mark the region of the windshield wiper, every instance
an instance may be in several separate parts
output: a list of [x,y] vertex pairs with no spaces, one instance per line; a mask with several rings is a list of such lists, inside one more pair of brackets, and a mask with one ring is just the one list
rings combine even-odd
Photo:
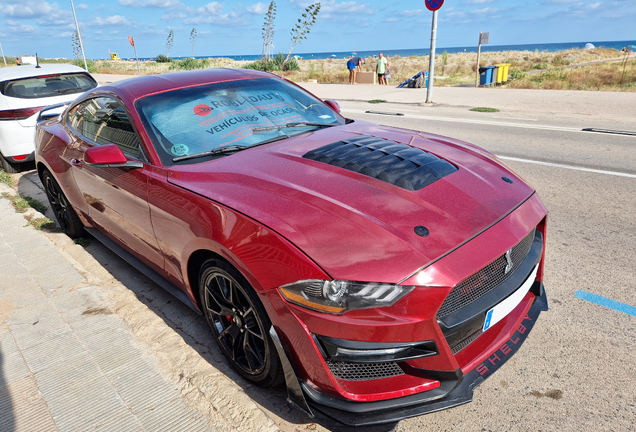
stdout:
[[322,123],[300,122],[293,122],[282,125],[265,127],[260,127],[250,130],[254,133],[264,132],[273,130],[277,130],[285,128],[302,127],[329,127],[338,126],[338,123],[332,124],[334,123]]
[[223,154],[227,154],[237,152],[248,148],[252,146],[232,145],[227,145],[229,146],[220,147],[207,151],[193,154],[176,157],[172,159],[173,162],[177,162],[185,160],[207,156],[212,155]]
[[64,89],[59,89],[55,91],[59,94],[65,94],[81,92],[83,90],[79,88],[66,88]]

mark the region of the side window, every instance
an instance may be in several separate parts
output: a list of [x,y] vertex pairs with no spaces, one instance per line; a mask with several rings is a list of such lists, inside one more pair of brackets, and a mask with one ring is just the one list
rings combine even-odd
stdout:
[[98,144],[115,144],[121,148],[124,154],[137,158],[141,157],[140,140],[132,125],[127,113],[117,100],[107,97],[99,97],[85,101],[72,109],[69,114],[69,125],[86,138]]

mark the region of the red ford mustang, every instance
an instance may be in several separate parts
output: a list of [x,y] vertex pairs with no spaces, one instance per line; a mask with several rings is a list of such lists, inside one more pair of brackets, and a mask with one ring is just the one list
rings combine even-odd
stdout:
[[350,426],[386,423],[470,402],[473,390],[518,350],[547,302],[542,281],[547,211],[533,189],[491,154],[473,145],[444,137],[345,119],[334,101],[323,102],[296,85],[273,75],[254,71],[218,69],[135,78],[87,92],[56,116],[38,123],[36,166],[58,220],[67,234],[75,238],[86,230],[204,316],[224,355],[243,376],[262,387],[286,383],[291,401],[311,416],[318,412]]

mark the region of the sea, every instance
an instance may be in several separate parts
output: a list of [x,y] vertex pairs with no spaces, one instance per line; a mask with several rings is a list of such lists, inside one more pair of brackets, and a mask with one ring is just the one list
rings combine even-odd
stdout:
[[[636,40],[629,41],[594,41],[538,44],[504,45],[482,45],[481,52],[522,51],[556,52],[571,49],[584,49],[589,42],[597,48],[611,48],[619,50],[628,46],[633,46],[632,50],[636,50]],[[427,48],[419,49],[392,49],[369,51],[337,51],[306,53],[296,52],[292,54],[304,59],[327,59],[329,58],[340,59],[348,58],[351,53],[364,58],[375,56],[380,52],[389,57],[393,57],[426,56],[431,51]],[[478,46],[451,47],[438,47],[436,49],[436,54],[441,54],[445,51],[450,54],[460,52],[477,53]],[[253,55],[234,55],[220,56],[216,55],[198,56],[194,57],[200,59],[207,58],[227,58],[238,60],[254,61],[260,58],[260,54]],[[140,60],[151,60],[151,58],[140,58]],[[174,59],[178,59],[182,57],[174,57]]]

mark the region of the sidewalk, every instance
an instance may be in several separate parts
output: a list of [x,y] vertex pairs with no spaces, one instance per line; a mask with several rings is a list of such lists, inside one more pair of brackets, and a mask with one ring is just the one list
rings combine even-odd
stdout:
[[21,214],[16,213],[8,200],[0,199],[0,352],[0,430],[13,432],[76,431],[86,430],[139,431],[163,430],[204,431],[212,430],[200,413],[183,405],[176,388],[161,377],[136,346],[126,324],[110,311],[100,299],[100,291],[81,283],[85,280],[38,231],[25,225],[26,221]]
[[[591,119],[633,125],[636,120],[636,92],[616,92],[495,88],[453,87],[433,87],[433,105],[425,105],[427,89],[396,88],[396,82],[388,86],[364,85],[297,83],[301,86],[322,99],[333,99],[339,102],[367,102],[374,99],[386,100],[387,103],[399,104],[430,108],[430,114],[451,108],[458,108],[462,114],[467,108],[482,107],[496,108],[507,114],[530,115],[536,118],[552,119],[557,118],[577,120],[585,122]],[[130,75],[92,74],[101,85],[135,77]],[[376,110],[382,105],[375,105]]]
[[[170,324],[141,302],[132,288],[135,283],[124,285],[103,268],[89,271],[73,258],[83,255],[92,261],[94,257],[62,234],[44,234],[28,225],[22,214],[16,213],[9,200],[0,198],[0,432],[157,431],[179,431],[188,432],[233,430],[272,432],[278,430],[275,424],[232,378],[219,371],[209,362],[202,359]],[[0,184],[0,192],[11,189]]]

